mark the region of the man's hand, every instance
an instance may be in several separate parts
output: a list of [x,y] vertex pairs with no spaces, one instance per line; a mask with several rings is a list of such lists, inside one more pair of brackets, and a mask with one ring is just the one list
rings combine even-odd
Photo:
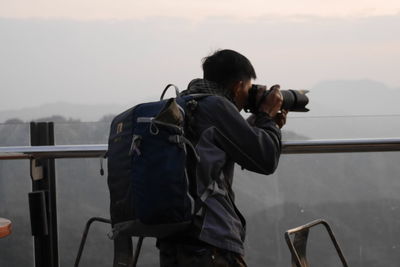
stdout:
[[[280,87],[279,85],[276,85],[272,86],[268,95],[264,101],[260,104],[259,111],[267,113],[273,119],[281,108],[283,101],[283,97],[280,91]],[[262,97],[263,94],[266,89],[265,87],[260,87],[257,95],[258,99]]]
[[[275,122],[279,128],[282,128],[286,123],[286,119],[288,111],[289,110],[281,110],[282,105],[283,101],[283,97],[280,91],[280,87],[279,85],[275,85],[271,87],[270,92],[264,101],[260,104],[259,111],[267,113]],[[258,99],[260,99],[264,93],[266,89],[266,87],[260,87],[257,95]]]
[[273,118],[278,127],[281,128],[286,124],[286,121],[288,110],[282,109],[281,111],[277,113],[275,117]]

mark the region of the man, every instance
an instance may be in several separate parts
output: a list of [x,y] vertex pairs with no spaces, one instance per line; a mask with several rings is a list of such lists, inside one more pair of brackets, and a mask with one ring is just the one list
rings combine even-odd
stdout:
[[[283,99],[278,86],[273,87],[267,97],[259,106],[259,110],[246,121],[239,113],[245,106],[248,100],[248,92],[252,85],[252,79],[257,78],[253,67],[248,59],[242,55],[232,50],[220,50],[203,60],[204,79],[195,79],[189,85],[183,95],[203,93],[212,95],[198,101],[190,127],[189,137],[196,146],[196,150],[202,160],[196,165],[190,160],[188,169],[191,182],[196,184],[192,192],[203,199],[197,214],[192,227],[185,233],[159,241],[160,255],[160,263],[161,267],[184,266],[246,266],[244,259],[245,220],[234,204],[234,193],[232,189],[234,164],[239,164],[242,168],[262,174],[270,174],[274,172],[278,164],[281,151],[281,137],[280,128],[285,124],[287,111],[281,109]],[[259,88],[257,99],[260,100],[265,88]]]

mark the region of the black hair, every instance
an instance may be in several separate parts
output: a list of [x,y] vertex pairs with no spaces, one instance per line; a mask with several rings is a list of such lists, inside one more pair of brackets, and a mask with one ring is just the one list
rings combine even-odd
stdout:
[[204,58],[202,66],[203,70],[203,78],[207,80],[215,82],[224,88],[229,87],[234,83],[243,80],[248,80],[256,78],[256,74],[254,69],[250,61],[246,57],[239,53],[235,51],[227,49],[219,50],[214,53],[210,56]]

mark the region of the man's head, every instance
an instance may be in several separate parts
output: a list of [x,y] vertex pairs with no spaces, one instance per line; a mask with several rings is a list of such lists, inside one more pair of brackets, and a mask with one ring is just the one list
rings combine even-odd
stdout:
[[209,56],[203,59],[203,78],[216,83],[224,89],[230,91],[233,99],[239,109],[242,109],[246,103],[248,90],[251,86],[251,80],[256,78],[256,73],[251,63],[246,57],[235,51],[226,49],[227,50],[220,50]]

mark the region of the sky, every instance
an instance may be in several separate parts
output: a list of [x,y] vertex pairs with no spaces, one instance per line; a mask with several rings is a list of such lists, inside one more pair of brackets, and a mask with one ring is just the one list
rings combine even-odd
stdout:
[[0,0],[0,16],[4,17],[21,18],[63,18],[83,20],[92,19],[134,19],[155,16],[183,17],[193,19],[203,19],[210,16],[229,16],[237,18],[251,18],[268,15],[274,16],[312,15],[317,16],[353,16],[392,15],[400,13],[400,5],[398,0],[327,0],[323,1],[317,0],[282,0],[278,1],[264,0],[150,0],[37,0]]
[[248,57],[256,69],[258,78],[256,82],[269,85],[279,83],[284,88],[311,88],[323,81],[340,80],[372,80],[382,83],[390,89],[400,90],[400,77],[398,73],[400,58],[400,2],[391,0],[379,1],[372,0],[366,1],[352,0],[321,1],[307,0],[299,1],[224,0],[218,1],[168,0],[127,1],[37,0],[0,0],[0,110],[18,109],[37,106],[48,103],[63,102],[82,104],[125,104],[156,99],[166,83],[176,83],[182,90],[192,78],[201,77],[201,59],[217,49],[226,48],[234,49]]

